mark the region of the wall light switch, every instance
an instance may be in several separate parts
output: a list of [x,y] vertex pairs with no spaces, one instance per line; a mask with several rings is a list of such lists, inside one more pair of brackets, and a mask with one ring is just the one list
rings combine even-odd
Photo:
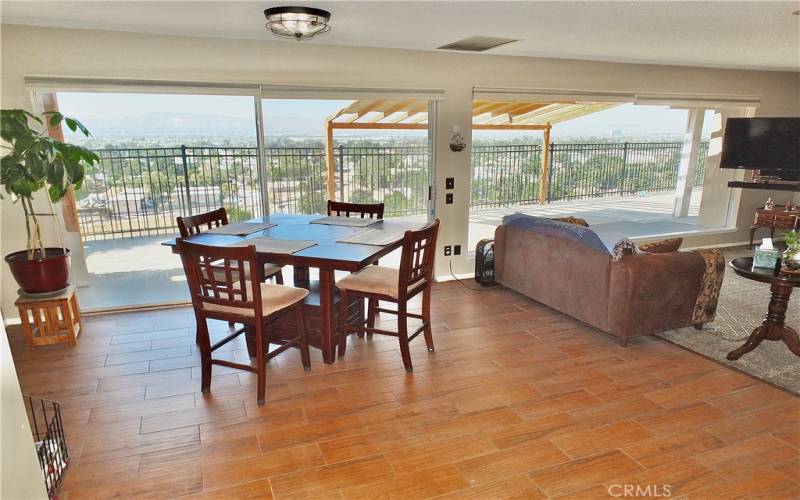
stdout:
[[453,193],[447,193],[446,196],[446,204],[453,204]]
[[447,177],[446,180],[446,189],[454,189],[454,177]]
[[453,249],[454,255],[461,255],[461,245],[454,245],[454,251]]

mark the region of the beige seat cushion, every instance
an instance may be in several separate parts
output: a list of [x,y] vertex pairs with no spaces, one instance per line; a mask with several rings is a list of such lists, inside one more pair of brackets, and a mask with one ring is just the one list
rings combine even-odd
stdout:
[[[264,265],[264,276],[269,277],[281,271],[282,267],[270,263]],[[215,267],[214,274],[215,280],[222,282],[226,281],[224,266],[222,265],[221,260],[219,265]],[[249,266],[245,266],[245,279],[250,279]],[[238,272],[234,270],[232,272],[232,277],[234,280],[238,280]]]
[[[291,306],[304,299],[309,294],[308,290],[282,285],[278,285],[267,283],[261,283],[262,313],[264,317]],[[235,307],[208,303],[204,303],[203,308],[208,311],[232,313],[252,317],[256,316],[253,309]],[[252,288],[249,280],[245,285],[248,295],[248,300],[252,300]],[[224,293],[221,298],[227,298]]]
[[[381,266],[370,266],[356,273],[352,274],[344,278],[337,282],[337,286],[341,289],[357,291],[385,295],[394,298],[398,298],[399,280],[399,270]],[[416,290],[425,286],[425,280],[416,283],[407,289],[409,294]]]

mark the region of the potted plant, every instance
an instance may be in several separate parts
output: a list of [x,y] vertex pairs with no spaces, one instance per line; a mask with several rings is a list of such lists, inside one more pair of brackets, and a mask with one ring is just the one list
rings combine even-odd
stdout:
[[785,241],[787,245],[787,249],[784,251],[782,259],[784,267],[794,271],[800,270],[800,239],[797,231],[793,229],[785,234]]
[[[79,131],[88,137],[90,133],[79,121],[65,116],[58,112],[44,112],[41,119],[23,109],[0,110],[0,136],[5,143],[0,146],[3,150],[0,166],[0,184],[24,210],[27,236],[27,248],[5,256],[14,277],[25,293],[47,293],[63,289],[69,285],[70,251],[65,248],[44,248],[38,216],[53,215],[52,204],[61,201],[71,187],[80,188],[84,175],[85,167],[100,160],[91,150],[74,145],[64,143],[49,136],[49,130],[63,123],[72,131]],[[34,208],[33,202],[34,194],[46,189],[51,206],[51,214],[39,214]]]

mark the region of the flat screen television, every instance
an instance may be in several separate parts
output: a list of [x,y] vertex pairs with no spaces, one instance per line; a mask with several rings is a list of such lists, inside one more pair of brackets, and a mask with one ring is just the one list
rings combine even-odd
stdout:
[[729,118],[726,123],[720,162],[720,168],[755,169],[760,170],[762,175],[773,175],[782,179],[793,180],[800,178],[800,117],[765,118]]

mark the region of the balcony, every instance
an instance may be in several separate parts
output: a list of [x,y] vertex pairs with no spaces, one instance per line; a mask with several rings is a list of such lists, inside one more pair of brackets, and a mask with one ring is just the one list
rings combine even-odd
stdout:
[[[93,309],[188,300],[180,261],[159,243],[177,232],[175,217],[225,206],[234,221],[263,215],[257,148],[183,146],[175,148],[113,149],[97,151],[102,161],[87,177],[77,199],[90,286],[80,292],[84,309]],[[705,166],[707,143],[701,148],[689,220],[671,218],[673,195],[682,143],[645,143],[551,144],[545,204],[539,204],[542,150],[538,144],[475,146],[472,150],[472,183],[470,195],[470,249],[481,238],[490,237],[505,213],[517,211],[546,216],[578,215],[594,224],[615,224],[631,236],[643,236],[642,231],[678,232],[696,217]],[[426,146],[382,147],[338,147],[334,149],[336,198],[356,202],[385,202],[387,217],[425,218],[430,152]],[[328,189],[325,147],[300,147],[296,148],[266,148],[265,183],[270,213],[324,213]]]

